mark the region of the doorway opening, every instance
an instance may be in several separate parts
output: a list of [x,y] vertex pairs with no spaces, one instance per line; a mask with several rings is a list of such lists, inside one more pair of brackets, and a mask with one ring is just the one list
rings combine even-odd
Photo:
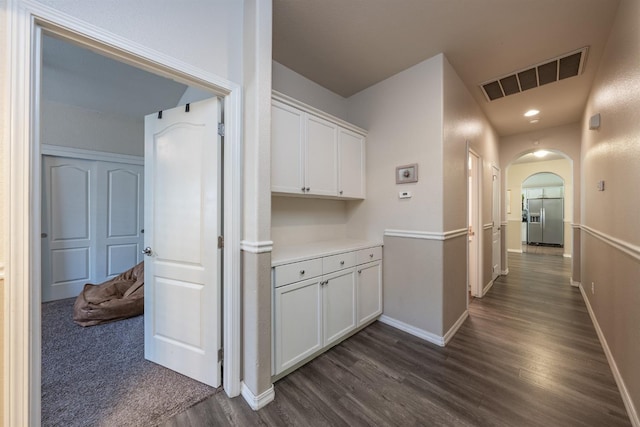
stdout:
[[[99,421],[107,416],[128,419],[160,412],[158,407],[169,402],[183,409],[213,393],[212,389],[191,382],[146,361],[150,360],[216,387],[220,384],[217,369],[195,370],[195,360],[184,366],[187,355],[175,356],[176,350],[161,353],[155,340],[146,337],[162,335],[164,344],[172,339],[185,343],[184,332],[174,331],[169,326],[179,324],[191,334],[197,334],[199,321],[190,326],[183,322],[189,316],[179,310],[197,311],[185,293],[192,295],[200,281],[192,279],[186,291],[179,278],[190,275],[183,271],[172,279],[170,292],[180,307],[163,300],[165,286],[161,286],[153,273],[156,255],[143,256],[145,244],[158,249],[164,263],[180,263],[168,254],[178,246],[182,255],[189,255],[192,267],[212,264],[205,283],[214,290],[199,295],[202,300],[208,294],[207,331],[201,344],[191,341],[202,353],[211,353],[209,366],[216,367],[219,333],[219,290],[221,279],[216,246],[219,224],[220,201],[214,197],[205,222],[211,224],[210,249],[204,259],[213,262],[199,263],[187,249],[194,247],[198,256],[205,245],[192,242],[186,228],[197,228],[195,235],[203,234],[192,215],[200,213],[198,194],[194,203],[188,201],[189,189],[205,183],[194,172],[206,157],[206,178],[214,183],[210,194],[222,195],[217,185],[222,166],[219,152],[223,146],[217,138],[207,134],[206,150],[198,154],[189,134],[182,132],[171,159],[151,157],[149,153],[168,149],[169,134],[165,130],[158,144],[145,147],[147,134],[145,115],[155,127],[183,126],[196,116],[208,115],[214,134],[221,119],[219,102],[215,95],[113,60],[45,33],[42,37],[42,60],[39,96],[39,132],[43,154],[42,175],[42,301],[57,301],[42,305],[42,423],[74,425],[76,418]],[[108,400],[129,381],[137,381],[136,395],[155,394],[155,399],[140,399],[141,405],[118,405]],[[154,225],[152,219],[167,219],[149,211],[161,194],[163,209],[175,203],[180,211],[176,220]],[[168,375],[174,377],[172,389],[182,391],[180,400],[160,387]],[[60,375],[55,359],[65,360],[76,367]],[[78,384],[101,383],[99,395],[89,388],[80,393]],[[162,185],[160,172],[171,174],[171,188]],[[184,163],[172,172],[167,170],[177,159],[184,152]],[[79,330],[71,322],[72,313],[74,319],[93,326]],[[144,320],[131,318],[142,313],[144,304]],[[140,292],[129,292],[135,286],[140,286]],[[173,192],[179,181],[183,188]],[[185,105],[190,105],[190,113],[185,112]],[[126,372],[124,383],[119,376]]]
[[507,202],[507,252],[516,253],[532,253],[571,257],[573,250],[571,220],[573,216],[573,163],[563,152],[551,150],[536,150],[521,154],[507,167],[506,190],[509,195]]
[[9,255],[9,278],[13,286],[7,297],[10,316],[8,339],[7,417],[18,425],[40,423],[41,301],[41,218],[42,174],[40,169],[43,143],[40,133],[40,86],[42,69],[43,35],[47,35],[86,48],[153,74],[163,76],[221,98],[226,116],[226,140],[229,146],[224,152],[225,163],[228,167],[224,168],[224,232],[225,238],[223,275],[224,299],[224,347],[225,369],[224,388],[228,395],[235,396],[240,393],[240,293],[239,266],[240,244],[240,174],[241,156],[239,108],[240,104],[240,91],[237,85],[193,68],[179,61],[147,51],[140,46],[109,35],[78,22],[69,22],[63,16],[44,20],[26,13],[15,19],[16,28],[11,47],[15,59],[10,67],[14,83],[11,100],[11,107],[26,114],[12,116],[11,131],[9,141],[12,168],[9,183],[10,211],[9,229],[13,230],[9,240],[12,250]]
[[473,150],[469,149],[468,152],[468,294],[472,297],[482,297],[483,293],[482,289],[481,278],[480,241],[481,237],[480,214],[480,179],[481,175],[480,164],[480,158]]
[[539,172],[530,176],[523,181],[521,199],[523,203],[522,216],[523,220],[522,251],[529,253],[542,253],[552,255],[562,256],[564,245],[564,180],[558,174],[547,172]]

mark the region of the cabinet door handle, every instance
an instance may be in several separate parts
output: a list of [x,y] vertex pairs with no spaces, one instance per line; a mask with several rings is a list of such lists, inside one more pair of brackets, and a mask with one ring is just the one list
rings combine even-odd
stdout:
[[357,271],[359,275],[360,274],[362,273],[362,270],[359,270]]
[[305,191],[308,192],[310,191],[310,187],[306,187]]
[[343,194],[343,190],[340,190],[339,193],[341,196]]
[[304,275],[305,274],[305,270],[300,270],[300,275]]
[[374,254],[372,253],[369,255],[371,259],[372,257],[373,259]]
[[342,260],[340,263],[341,266],[345,264],[344,260],[343,262]]
[[302,187],[301,190],[303,192],[305,192],[305,187]]

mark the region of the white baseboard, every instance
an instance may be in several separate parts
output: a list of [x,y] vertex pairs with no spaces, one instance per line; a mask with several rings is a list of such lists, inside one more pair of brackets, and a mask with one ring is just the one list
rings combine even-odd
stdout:
[[584,290],[582,284],[579,284],[579,288],[591,319],[606,356],[621,395],[624,404],[632,424],[635,427],[640,427],[640,418],[631,398],[606,340],[597,320],[597,319]]
[[444,337],[437,335],[427,331],[405,323],[396,319],[391,318],[383,314],[379,319],[379,321],[395,328],[403,331],[437,345],[443,347],[445,346],[445,341]]
[[444,344],[446,345],[453,337],[458,330],[462,325],[467,318],[468,316],[468,310],[465,310],[464,312],[444,336]]
[[521,254],[523,253],[522,249],[507,249],[507,252],[513,253],[517,253]]
[[576,287],[580,287],[582,283],[574,281],[573,278],[569,278],[571,286]]
[[501,275],[507,275],[509,274],[509,270],[508,268],[506,269],[501,271]]
[[254,411],[256,411],[264,407],[269,403],[273,401],[275,397],[275,390],[273,385],[268,389],[259,395],[258,396],[254,395],[252,391],[242,381],[241,386],[241,394],[245,400]]
[[569,253],[563,253],[563,257],[566,258],[572,258],[572,255]]
[[484,297],[486,294],[490,289],[493,285],[495,280],[492,280],[483,288],[481,297]]

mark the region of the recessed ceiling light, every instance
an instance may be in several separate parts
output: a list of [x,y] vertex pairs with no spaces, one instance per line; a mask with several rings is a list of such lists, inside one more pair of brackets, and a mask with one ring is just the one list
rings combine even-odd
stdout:
[[532,110],[529,110],[525,113],[524,114],[525,117],[530,117],[538,115],[540,112],[541,111],[534,109],[530,109]]
[[540,158],[542,158],[546,156],[549,152],[545,150],[538,150],[533,153],[535,157]]
[[532,124],[535,124],[539,122],[540,120],[541,119],[536,119],[538,118],[530,120],[531,125]]

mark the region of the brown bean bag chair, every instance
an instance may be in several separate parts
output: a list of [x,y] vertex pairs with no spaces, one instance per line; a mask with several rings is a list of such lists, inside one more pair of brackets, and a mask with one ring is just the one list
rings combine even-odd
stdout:
[[86,284],[74,303],[74,313],[73,318],[74,322],[82,326],[90,326],[123,319],[143,314],[144,308],[144,263],[142,262],[116,277],[99,285]]

